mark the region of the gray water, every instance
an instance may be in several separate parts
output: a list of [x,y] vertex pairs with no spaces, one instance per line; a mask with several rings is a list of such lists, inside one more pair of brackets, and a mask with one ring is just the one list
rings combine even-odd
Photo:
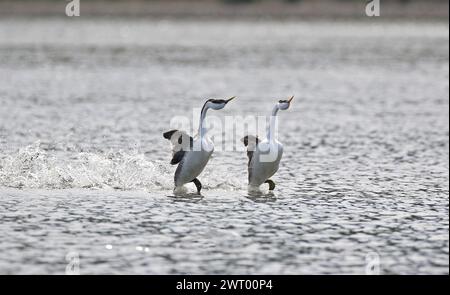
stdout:
[[[114,19],[56,19],[0,19],[0,274],[64,274],[70,257],[78,257],[80,274],[365,274],[367,268],[377,264],[381,274],[449,274],[449,43],[448,23],[440,22],[317,21],[313,22],[237,21],[186,21]],[[280,141],[286,146],[281,167],[274,179],[278,186],[274,193],[248,194],[246,187],[246,154],[242,151],[217,151],[200,178],[205,186],[202,197],[194,195],[194,186],[188,186],[186,193],[175,196],[172,191],[173,167],[169,165],[170,150],[160,133],[168,129],[174,116],[187,114],[192,122],[192,108],[200,108],[206,98],[237,95],[238,99],[216,115],[220,118],[233,115],[267,115],[276,101],[292,94],[297,96],[290,110],[280,113]]]

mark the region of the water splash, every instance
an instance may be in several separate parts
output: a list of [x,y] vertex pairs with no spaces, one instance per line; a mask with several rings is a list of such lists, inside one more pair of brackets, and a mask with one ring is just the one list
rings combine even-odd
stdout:
[[[96,153],[86,152],[59,155],[44,149],[39,141],[22,149],[13,154],[5,156],[0,156],[0,186],[15,188],[64,189],[76,188],[97,189],[142,190],[152,191],[157,190],[173,190],[173,175],[175,167],[163,162],[152,161],[143,154],[136,152],[112,151]],[[206,171],[203,176],[205,187],[211,189],[222,189],[231,190],[240,189],[240,184],[235,178],[230,178],[223,183],[223,178],[218,175],[225,171],[213,170],[215,171]]]
[[139,189],[170,189],[172,185],[172,173],[167,166],[162,163],[151,162],[142,154],[136,152],[128,153],[120,151],[116,152],[94,153],[78,153],[70,156],[58,157],[42,149],[40,142],[21,149],[16,153],[8,156],[0,160],[0,186],[19,188],[47,188],[56,189],[79,188],[97,188],[102,189],[107,188],[128,190]]

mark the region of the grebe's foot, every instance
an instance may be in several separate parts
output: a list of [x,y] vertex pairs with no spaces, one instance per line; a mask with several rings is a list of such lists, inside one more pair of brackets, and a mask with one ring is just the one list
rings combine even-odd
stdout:
[[202,185],[200,181],[196,178],[193,180],[192,181],[195,185],[197,189],[198,194],[200,194],[202,189]]
[[264,182],[269,184],[269,191],[273,191],[275,188],[275,183],[271,180],[269,179]]

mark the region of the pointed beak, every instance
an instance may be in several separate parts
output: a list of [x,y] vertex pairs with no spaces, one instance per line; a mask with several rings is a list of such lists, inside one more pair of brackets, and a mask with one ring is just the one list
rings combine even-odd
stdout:
[[288,100],[289,103],[291,103],[291,102],[294,98],[294,96],[291,96]]
[[226,103],[228,103],[237,97],[235,96],[232,97],[226,100]]

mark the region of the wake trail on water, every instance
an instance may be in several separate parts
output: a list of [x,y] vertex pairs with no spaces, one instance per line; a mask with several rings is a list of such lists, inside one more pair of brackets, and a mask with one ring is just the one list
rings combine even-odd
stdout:
[[[144,154],[136,152],[113,151],[103,152],[84,152],[61,155],[44,150],[39,142],[20,149],[11,155],[0,155],[0,187],[5,187],[23,189],[29,188],[36,189],[70,189],[74,188],[95,189],[142,190],[154,191],[159,190],[173,190],[173,174],[176,166],[172,166],[168,163],[148,159]],[[231,178],[224,182],[218,182],[223,180],[223,175],[218,171],[205,171],[202,178],[205,188],[231,190],[241,189],[242,184]]]

